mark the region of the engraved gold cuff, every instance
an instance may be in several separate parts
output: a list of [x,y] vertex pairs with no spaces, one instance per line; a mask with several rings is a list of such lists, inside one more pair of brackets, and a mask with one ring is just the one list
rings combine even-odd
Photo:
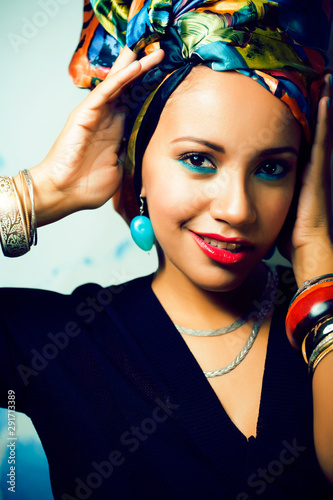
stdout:
[[3,252],[6,257],[17,257],[25,254],[30,250],[29,237],[27,231],[25,218],[16,188],[15,183],[12,177],[0,176],[0,239]]

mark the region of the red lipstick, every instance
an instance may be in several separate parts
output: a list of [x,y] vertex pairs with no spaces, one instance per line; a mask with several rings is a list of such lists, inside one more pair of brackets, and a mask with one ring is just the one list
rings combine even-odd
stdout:
[[[217,234],[211,233],[195,233],[191,231],[194,240],[205,254],[213,260],[222,264],[235,264],[241,262],[248,254],[252,247],[251,243],[246,240],[239,238],[227,238]],[[204,238],[218,241],[225,245],[225,248],[220,248],[209,243]]]

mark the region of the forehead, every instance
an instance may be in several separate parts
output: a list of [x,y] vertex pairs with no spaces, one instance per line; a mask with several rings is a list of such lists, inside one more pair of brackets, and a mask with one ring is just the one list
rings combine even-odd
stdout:
[[270,146],[277,146],[288,143],[295,145],[299,141],[301,133],[299,124],[293,116],[287,105],[252,79],[235,71],[221,72],[212,70],[204,66],[199,66],[194,68],[184,81],[177,88],[167,102],[161,116],[158,127],[164,135],[167,130],[169,134],[176,135],[180,133],[185,129],[188,133],[203,136],[209,135],[211,140],[245,141],[248,136],[252,136],[252,142],[257,140],[259,150],[261,142],[269,143]]

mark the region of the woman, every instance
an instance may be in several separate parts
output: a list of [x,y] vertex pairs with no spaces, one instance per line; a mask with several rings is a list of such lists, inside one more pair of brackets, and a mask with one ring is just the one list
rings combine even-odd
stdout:
[[[224,498],[331,498],[333,489],[326,478],[333,480],[332,451],[332,352],[318,349],[330,336],[322,331],[319,344],[315,339],[324,319],[331,328],[330,298],[333,258],[329,219],[327,172],[331,150],[330,135],[332,86],[328,74],[321,99],[310,160],[306,166],[301,163],[310,135],[308,115],[300,112],[299,98],[294,86],[286,82],[284,95],[266,91],[271,75],[214,68],[203,56],[205,42],[186,64],[179,63],[178,39],[166,36],[163,48],[136,61],[136,55],[125,46],[105,80],[72,112],[65,127],[46,159],[32,171],[34,202],[21,176],[14,178],[22,204],[21,225],[27,221],[29,245],[35,236],[34,216],[42,226],[76,211],[100,206],[117,192],[116,207],[128,220],[137,214],[136,196],[142,212],[132,225],[133,238],[143,247],[150,248],[151,228],[142,213],[147,210],[160,250],[160,265],[155,275],[107,289],[87,284],[68,296],[37,290],[6,289],[1,292],[3,406],[7,406],[8,391],[15,391],[17,409],[29,414],[40,436],[49,461],[54,498]],[[297,345],[305,338],[303,319],[318,329],[305,342],[305,355],[317,353],[312,363],[312,387],[303,358],[287,342],[284,325],[290,299],[303,282],[320,276],[319,282],[300,291],[289,311],[289,338]],[[280,269],[278,273],[262,262],[276,241],[291,260],[295,279],[290,270]],[[150,96],[131,108],[134,86],[125,100],[124,92],[137,79]],[[329,309],[308,315],[305,300],[321,289],[319,304]],[[123,144],[125,114],[128,122],[135,120],[126,157]],[[1,226],[3,248],[11,251],[5,228]],[[2,177],[2,190],[7,195],[11,181]],[[306,87],[317,93],[316,80]],[[266,2],[262,11],[268,15],[271,2]],[[130,181],[135,165],[134,190]],[[286,77],[274,74],[275,82]],[[20,319],[14,313],[19,303]],[[38,317],[30,315],[38,307]]]

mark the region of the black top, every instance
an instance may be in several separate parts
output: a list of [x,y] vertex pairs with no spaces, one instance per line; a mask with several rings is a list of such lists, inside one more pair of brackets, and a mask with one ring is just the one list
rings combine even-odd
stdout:
[[1,318],[0,331],[0,405],[7,408],[7,390],[14,390],[16,394],[16,410],[24,412],[31,418],[43,444],[49,463],[52,488],[55,499],[67,500],[80,499],[201,499],[209,500],[288,499],[299,498],[313,500],[333,498],[333,492],[320,470],[315,456],[312,431],[312,394],[306,366],[299,353],[293,350],[286,338],[284,323],[287,307],[295,289],[291,271],[280,267],[280,284],[268,344],[256,438],[246,439],[229,418],[195,359],[151,289],[151,275],[122,285],[105,288],[92,284],[81,286],[70,295],[38,290],[16,289],[0,289]]

